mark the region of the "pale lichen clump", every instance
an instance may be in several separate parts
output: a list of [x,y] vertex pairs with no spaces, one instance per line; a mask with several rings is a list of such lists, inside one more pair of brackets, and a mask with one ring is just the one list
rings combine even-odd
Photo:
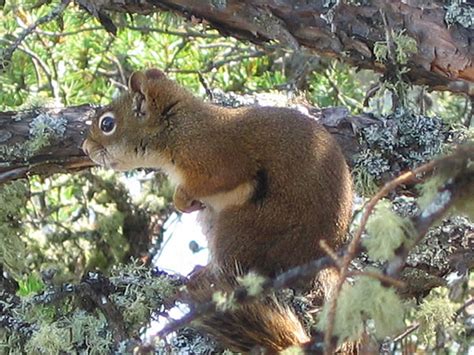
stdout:
[[395,250],[408,241],[410,236],[414,234],[415,230],[412,224],[408,218],[404,218],[398,215],[393,211],[390,203],[386,200],[382,200],[377,205],[373,214],[370,218],[367,224],[367,231],[370,237],[363,239],[363,244],[367,249],[368,254],[372,260],[385,261],[392,259],[395,255]]
[[419,336],[424,339],[424,342],[429,343],[430,340],[434,338],[437,329],[449,329],[455,327],[455,320],[456,310],[459,306],[449,300],[446,290],[442,288],[438,288],[432,290],[429,296],[425,298],[415,315],[415,316],[419,321],[420,325],[419,332]]
[[50,145],[53,141],[62,137],[66,131],[67,121],[64,117],[54,117],[47,113],[40,113],[29,123],[29,132],[28,139],[24,143],[10,144],[0,144],[0,155],[4,161],[13,160],[21,160],[26,161],[36,153],[42,149]]
[[25,246],[20,237],[24,227],[22,223],[23,218],[24,208],[28,199],[29,191],[27,184],[23,179],[3,185],[0,189],[0,201],[6,202],[0,204],[0,262],[6,266],[8,271],[16,277],[20,276],[22,270],[24,270],[26,257],[25,250]]
[[[382,286],[379,280],[364,276],[357,279],[353,285],[345,284],[339,294],[334,325],[334,334],[339,337],[340,342],[350,339],[358,339],[365,329],[372,332],[377,339],[383,339],[384,337],[392,335],[404,328],[404,307],[401,301],[392,288]],[[327,328],[327,324],[329,308],[329,302],[325,303],[318,325],[319,329],[324,330]],[[371,320],[374,328],[369,330],[366,324]]]
[[178,285],[173,279],[164,275],[162,276],[153,275],[153,271],[136,263],[126,265],[122,265],[113,269],[111,279],[112,283],[119,289],[109,296],[122,314],[126,325],[128,329],[138,329],[148,323],[151,318],[152,312],[161,309],[165,300],[176,293]]
[[263,284],[265,280],[266,279],[262,276],[254,272],[251,272],[244,276],[237,277],[237,280],[239,284],[247,289],[247,291],[248,295],[253,296],[257,296],[261,294],[263,290]]
[[280,355],[302,355],[307,354],[301,346],[292,346],[280,352]]
[[31,121],[30,125],[29,133],[30,139],[28,142],[28,150],[32,153],[36,152],[50,144],[52,140],[63,136],[66,130],[67,120],[61,117],[53,117],[46,113],[41,113]]
[[212,296],[212,300],[216,305],[216,309],[223,312],[235,310],[238,306],[234,297],[234,293],[229,293],[221,291],[215,291]]
[[69,352],[73,351],[73,345],[70,340],[69,329],[63,327],[59,327],[56,322],[47,324],[45,323],[41,324],[38,330],[34,333],[25,346],[25,351],[30,354],[37,353],[39,354],[45,352],[52,354],[58,354],[61,352]]
[[44,353],[55,354],[64,352],[69,353],[79,348],[84,349],[86,354],[103,354],[111,351],[113,344],[113,335],[108,328],[106,319],[103,315],[99,313],[95,316],[89,315],[84,311],[78,310],[68,317],[61,318],[57,321],[53,322],[44,321],[39,328],[25,344],[25,350],[29,353]]
[[[443,148],[443,143],[446,139],[445,124],[439,119],[415,114],[405,109],[398,109],[393,113],[383,118],[380,125],[372,125],[362,130],[360,134],[360,140],[368,147],[356,156],[354,171],[356,187],[367,185],[366,181],[377,182],[389,180],[404,171],[415,168],[439,155]],[[360,194],[365,192],[357,190]]]

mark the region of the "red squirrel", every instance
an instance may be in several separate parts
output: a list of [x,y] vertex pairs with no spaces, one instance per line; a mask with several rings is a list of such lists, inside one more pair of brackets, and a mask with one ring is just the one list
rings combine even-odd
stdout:
[[[226,108],[202,101],[157,69],[134,72],[129,80],[129,90],[100,111],[93,120],[90,131],[83,145],[84,150],[95,163],[118,170],[128,170],[141,167],[162,169],[176,186],[174,200],[175,207],[184,212],[199,210],[199,218],[208,241],[210,263],[194,277],[189,288],[190,297],[197,303],[210,298],[215,290],[224,289],[228,291],[233,287],[237,268],[242,275],[252,270],[269,277],[324,255],[319,243],[323,239],[332,248],[339,248],[344,240],[351,215],[352,197],[352,180],[343,155],[334,138],[315,120],[295,110],[285,108],[257,107]],[[246,352],[257,346],[264,347],[270,352],[279,351],[289,346],[302,344],[309,339],[295,315],[271,295],[259,301],[240,307],[232,313],[210,316],[202,321],[202,326],[232,350]]]

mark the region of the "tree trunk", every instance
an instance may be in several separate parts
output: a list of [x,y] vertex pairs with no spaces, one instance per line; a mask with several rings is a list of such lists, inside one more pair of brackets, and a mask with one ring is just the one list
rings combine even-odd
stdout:
[[[138,2],[134,0],[77,0],[94,15],[109,29],[114,26],[105,12],[110,11],[137,13],[148,13],[165,10],[170,10],[195,22],[199,20],[217,29],[223,34],[260,44],[276,40],[284,47],[296,50],[301,46],[307,47],[321,56],[340,59],[352,65],[381,72],[391,72],[390,60],[378,61],[374,53],[374,47],[377,42],[385,43],[388,31],[396,35],[402,33],[416,40],[416,52],[409,55],[407,65],[409,70],[403,78],[415,84],[427,85],[434,90],[447,90],[467,93],[474,97],[474,32],[472,24],[473,6],[468,4],[446,6],[445,2],[438,0],[425,1],[375,0],[369,5],[355,5],[349,2],[337,1],[337,5],[324,5],[330,1],[276,0],[146,0]],[[451,6],[457,6],[456,11],[452,11]],[[385,26],[382,13],[386,18]]]

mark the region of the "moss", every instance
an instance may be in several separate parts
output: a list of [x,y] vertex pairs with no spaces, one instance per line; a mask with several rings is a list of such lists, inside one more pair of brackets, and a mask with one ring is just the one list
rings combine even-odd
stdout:
[[369,256],[374,260],[386,261],[392,259],[395,255],[395,250],[407,241],[407,237],[411,236],[415,231],[413,226],[408,218],[404,218],[393,212],[391,204],[387,200],[382,200],[377,205],[367,224],[367,230],[369,237],[363,240],[363,244],[367,249]]
[[[382,286],[378,280],[364,276],[357,279],[353,286],[346,283],[343,287],[339,296],[336,313],[334,327],[334,334],[338,336],[341,342],[347,339],[357,339],[362,333],[364,329],[364,324],[369,320],[373,321],[374,328],[372,331],[377,339],[382,339],[387,336],[391,335],[404,328],[404,308],[401,301],[393,289]],[[327,329],[327,320],[329,308],[329,301],[324,306],[318,326],[321,330]]]

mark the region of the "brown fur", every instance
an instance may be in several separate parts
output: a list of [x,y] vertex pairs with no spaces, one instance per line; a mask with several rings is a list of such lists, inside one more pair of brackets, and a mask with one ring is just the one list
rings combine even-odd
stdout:
[[[232,278],[237,263],[245,273],[251,269],[270,276],[321,256],[320,240],[324,239],[334,249],[342,244],[350,218],[352,195],[350,175],[343,156],[336,142],[325,129],[311,118],[291,109],[267,107],[224,108],[201,101],[157,70],[134,73],[130,81],[131,91],[123,95],[102,111],[92,124],[91,131],[83,147],[97,163],[121,170],[126,170],[138,167],[162,168],[177,185],[174,201],[179,210],[190,211],[205,205],[200,216],[208,241],[211,259],[209,268],[218,269],[222,279],[227,275]],[[285,326],[281,321],[265,325],[265,316],[256,315],[269,334],[275,334],[274,347],[271,341],[259,342],[258,329],[246,328],[249,338],[240,340],[242,344],[264,345],[276,350],[295,343],[297,337],[281,337],[276,335],[299,331],[288,320],[288,331],[280,329]],[[116,132],[106,137],[98,126],[98,117],[106,111],[113,112],[117,121]],[[247,306],[239,312],[262,312],[266,308],[277,315],[288,314],[286,309],[272,306],[268,299],[262,303]],[[202,292],[195,295],[195,301],[202,301]],[[224,332],[215,319],[217,332]],[[235,315],[235,323],[246,318]],[[222,287],[229,287],[229,282],[222,280]],[[202,285],[211,285],[203,277]],[[240,350],[249,348],[233,346]]]

